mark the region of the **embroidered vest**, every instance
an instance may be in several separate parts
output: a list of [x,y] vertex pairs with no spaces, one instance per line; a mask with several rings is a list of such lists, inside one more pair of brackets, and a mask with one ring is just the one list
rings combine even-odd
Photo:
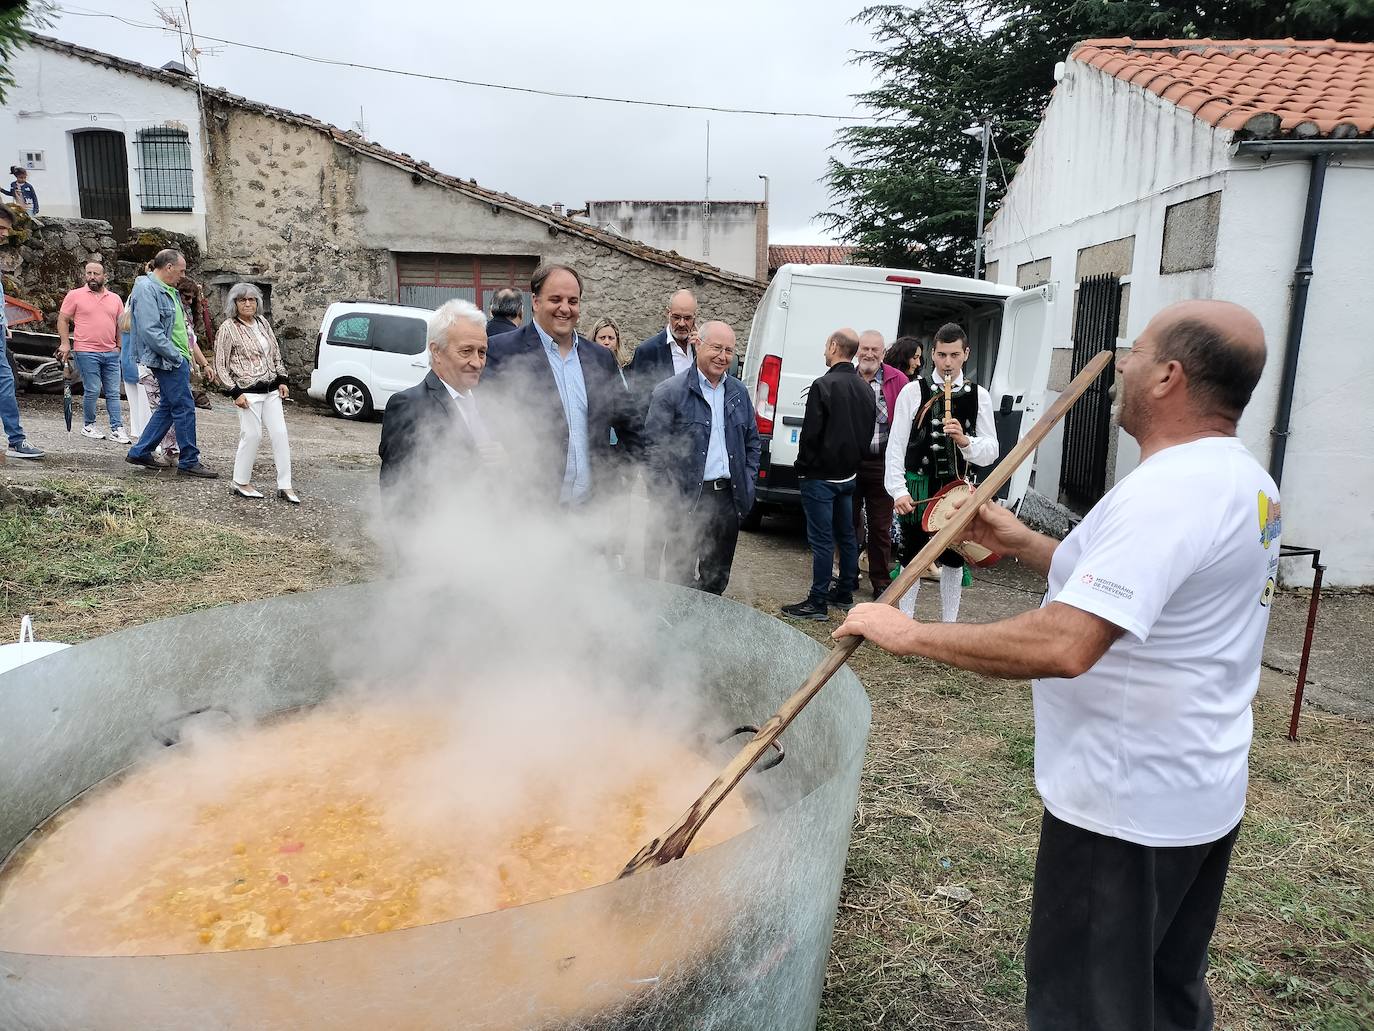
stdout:
[[[921,403],[914,418],[905,458],[906,472],[924,474],[936,486],[942,486],[959,476],[955,458],[957,450],[953,443],[944,433],[942,428],[945,417],[943,391],[935,387],[927,376],[919,379]],[[953,413],[962,425],[967,436],[975,436],[978,411],[978,395],[976,386],[966,374],[962,385],[954,388],[952,392]],[[923,421],[916,421],[933,392],[938,396],[927,412]]]

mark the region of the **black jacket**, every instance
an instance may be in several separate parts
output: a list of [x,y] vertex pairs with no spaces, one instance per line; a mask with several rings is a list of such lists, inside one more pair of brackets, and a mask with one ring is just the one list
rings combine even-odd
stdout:
[[867,455],[876,420],[876,402],[871,386],[859,376],[852,362],[844,361],[832,365],[823,376],[814,381],[809,388],[795,467],[798,477],[827,480],[843,480],[855,475],[862,459]]
[[[536,499],[557,501],[565,474],[568,443],[568,426],[554,377],[541,339],[532,320],[516,331],[489,340],[488,359],[482,381],[484,394],[492,398],[485,411],[500,409],[497,432],[519,476],[532,488]],[[621,450],[626,458],[637,460],[641,454],[642,419],[632,402],[611,351],[578,336],[578,356],[586,389],[589,461],[591,496],[620,479]],[[619,445],[613,450],[610,441],[613,428]]]
[[381,458],[380,483],[384,496],[390,504],[398,495],[422,488],[422,483],[415,477],[432,472],[442,474],[450,470],[457,475],[472,468],[478,456],[475,440],[440,378],[431,369],[419,384],[392,395],[384,410],[379,452]]
[[521,328],[514,323],[503,317],[493,317],[488,322],[486,328],[487,335],[489,339],[508,333],[513,332]]
[[669,333],[665,328],[638,345],[631,360],[626,369],[627,378],[640,406],[642,412],[646,412],[655,386],[675,375]]

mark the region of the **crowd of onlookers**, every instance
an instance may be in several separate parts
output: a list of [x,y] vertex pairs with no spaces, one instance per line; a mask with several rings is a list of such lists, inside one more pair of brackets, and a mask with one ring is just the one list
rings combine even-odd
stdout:
[[[663,329],[630,349],[613,318],[600,318],[586,338],[576,331],[582,300],[582,277],[571,265],[551,264],[537,270],[530,283],[531,311],[527,319],[519,290],[498,291],[487,314],[465,300],[447,301],[428,325],[429,372],[422,383],[392,396],[385,410],[380,447],[382,491],[392,513],[422,512],[434,484],[471,476],[495,476],[507,491],[523,491],[532,506],[602,518],[604,551],[619,569],[625,566],[626,509],[631,485],[641,475],[651,507],[644,538],[643,573],[719,594],[728,584],[740,527],[753,509],[763,447],[749,391],[735,375],[736,333],[723,320],[698,321],[698,300],[688,289],[667,298]],[[903,523],[899,553],[908,561],[928,538],[921,524],[921,509],[940,488],[997,457],[986,392],[962,377],[969,344],[962,328],[952,324],[935,333],[936,370],[923,380],[921,342],[905,336],[886,349],[881,333],[841,328],[816,341],[828,371],[809,387],[796,464],[813,558],[813,583],[807,598],[782,610],[797,618],[825,618],[831,605],[850,606],[858,585],[860,546],[867,546],[874,598],[892,582],[894,508]],[[964,571],[962,557],[953,551],[941,557],[941,583],[947,618],[955,618]],[[925,413],[947,379],[953,393],[928,426]],[[903,606],[915,605],[914,587]]]
[[[252,473],[264,430],[271,438],[279,499],[299,505],[291,479],[291,459],[282,403],[289,395],[285,365],[271,326],[261,313],[262,295],[254,285],[240,282],[229,290],[224,320],[216,328],[202,286],[185,276],[185,256],[171,248],[155,255],[134,283],[127,303],[109,288],[103,263],[90,260],[83,269],[84,284],[65,293],[57,319],[59,342],[55,357],[82,382],[82,436],[129,446],[126,462],[151,469],[176,468],[179,475],[215,479],[219,474],[201,462],[196,433],[196,408],[210,408],[208,388],[224,391],[238,409],[241,430],[230,490],[240,498],[259,499],[265,496],[252,483]],[[8,329],[0,319],[0,416],[7,438],[6,457],[40,461],[45,453],[29,441],[21,423],[13,375],[6,354]],[[0,206],[0,232],[8,233],[14,222],[9,210]],[[99,403],[103,397],[109,431],[98,425]],[[128,399],[127,430],[123,400]]]

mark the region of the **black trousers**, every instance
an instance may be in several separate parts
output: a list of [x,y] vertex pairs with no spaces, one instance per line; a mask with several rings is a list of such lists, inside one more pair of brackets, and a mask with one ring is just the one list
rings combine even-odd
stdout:
[[697,503],[685,517],[677,521],[667,540],[665,552],[667,578],[671,582],[718,595],[722,595],[728,584],[739,533],[739,519],[732,490],[727,486],[716,490],[711,483],[705,483]]
[[1077,828],[1045,811],[1036,863],[1031,924],[1026,950],[1028,1031],[1207,1031],[1213,1027],[1213,1008],[1204,980],[1210,942],[1239,825],[1217,841],[1197,846],[1147,847]]
[[891,582],[893,501],[884,487],[885,455],[865,457],[858,468],[856,489],[853,502],[853,522],[860,551],[867,549],[870,580],[875,593],[881,593]]

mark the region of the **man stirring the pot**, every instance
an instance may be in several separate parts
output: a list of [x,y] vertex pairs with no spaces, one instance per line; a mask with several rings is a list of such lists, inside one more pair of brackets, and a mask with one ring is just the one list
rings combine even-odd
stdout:
[[1062,543],[1030,531],[999,505],[985,505],[969,529],[971,539],[1049,575],[1042,607],[989,625],[922,624],[885,605],[865,604],[854,608],[835,636],[861,635],[893,654],[922,655],[986,675],[1033,679],[1036,785],[1044,804],[1026,960],[1028,1025],[1031,1031],[1206,1029],[1213,1026],[1212,1006],[1204,981],[1209,945],[1245,803],[1251,712],[1279,558],[1280,508],[1276,486],[1236,437],[1236,424],[1263,370],[1266,344],[1258,319],[1242,307],[1219,301],[1187,301],[1162,310],[1117,361],[1120,426],[1140,443],[1141,465],[1117,483]]

